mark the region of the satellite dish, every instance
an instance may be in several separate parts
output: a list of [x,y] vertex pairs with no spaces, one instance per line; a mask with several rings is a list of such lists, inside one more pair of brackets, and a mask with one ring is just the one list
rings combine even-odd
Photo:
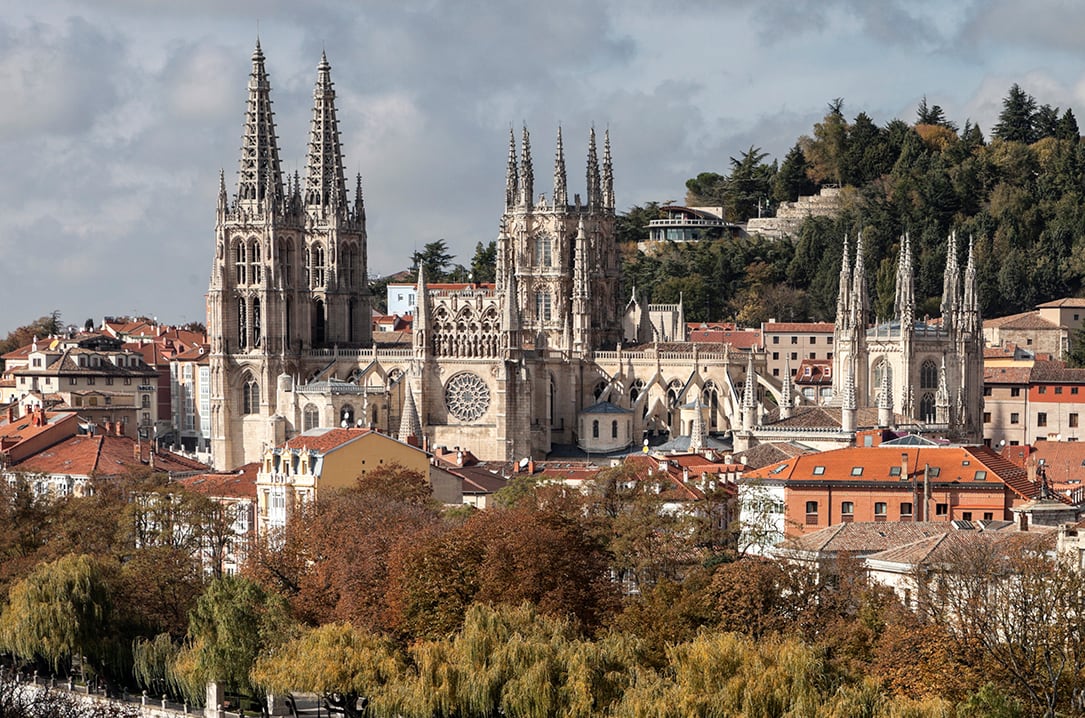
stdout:
[[524,469],[528,466],[530,459],[526,457],[517,462],[520,469]]

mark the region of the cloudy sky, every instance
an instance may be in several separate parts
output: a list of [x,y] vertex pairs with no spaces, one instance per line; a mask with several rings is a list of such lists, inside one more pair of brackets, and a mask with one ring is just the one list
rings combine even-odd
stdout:
[[525,123],[531,128],[537,190],[548,191],[556,126],[563,125],[571,192],[582,192],[586,136],[590,125],[611,130],[619,210],[651,200],[682,200],[685,180],[703,170],[726,172],[729,159],[754,144],[778,158],[823,115],[830,100],[842,96],[848,118],[866,110],[880,125],[896,117],[911,121],[923,95],[959,124],[970,118],[988,134],[1008,88],[1016,82],[1038,99],[1085,116],[1085,4],[1066,0],[877,0],[531,0],[398,0],[391,2],[348,0],[8,0],[0,24],[0,332],[58,308],[70,324],[109,314],[147,313],[167,322],[202,321],[211,256],[219,168],[234,185],[251,52],[258,35],[266,56],[285,171],[302,170],[317,65],[323,48],[332,64],[348,174],[362,173],[368,209],[370,272],[381,275],[406,267],[411,250],[443,237],[465,265],[477,242],[495,238],[502,206],[508,127]]

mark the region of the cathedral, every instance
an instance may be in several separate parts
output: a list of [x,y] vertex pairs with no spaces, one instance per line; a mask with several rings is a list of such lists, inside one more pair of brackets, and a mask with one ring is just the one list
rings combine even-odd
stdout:
[[[715,437],[735,436],[736,447],[773,439],[804,408],[790,381],[766,376],[764,351],[742,352],[724,344],[692,343],[661,333],[635,295],[625,302],[615,231],[614,170],[608,131],[599,147],[594,129],[589,131],[584,193],[569,193],[561,129],[557,131],[550,195],[536,191],[530,136],[525,126],[519,140],[510,130],[503,212],[498,236],[495,284],[429,286],[420,270],[411,345],[383,345],[372,329],[372,300],[368,287],[366,212],[359,176],[349,197],[329,62],[322,56],[317,71],[304,178],[282,174],[266,61],[258,43],[252,57],[236,191],[230,196],[220,171],[214,258],[207,300],[211,387],[211,447],[215,468],[228,469],[262,458],[265,449],[307,430],[338,426],[367,426],[423,445],[459,447],[487,460],[510,461],[544,457],[561,444],[600,454],[639,446],[650,437],[685,438],[684,449],[698,451]],[[846,253],[837,323],[841,408],[835,434],[846,434],[849,410],[854,431],[857,408],[890,404],[893,415],[919,416],[964,435],[978,434],[982,356],[971,257],[964,282],[947,267],[947,295],[940,327],[915,321],[911,294],[911,261],[904,248],[898,278],[899,322],[869,327],[861,239],[852,270]]]

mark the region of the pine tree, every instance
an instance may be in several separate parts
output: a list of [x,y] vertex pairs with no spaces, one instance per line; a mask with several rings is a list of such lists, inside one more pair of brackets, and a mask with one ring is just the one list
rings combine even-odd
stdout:
[[1003,100],[1003,108],[993,132],[994,136],[1003,140],[1030,143],[1036,139],[1034,121],[1037,110],[1037,105],[1035,99],[1023,90],[1016,83],[1010,88],[1008,96]]

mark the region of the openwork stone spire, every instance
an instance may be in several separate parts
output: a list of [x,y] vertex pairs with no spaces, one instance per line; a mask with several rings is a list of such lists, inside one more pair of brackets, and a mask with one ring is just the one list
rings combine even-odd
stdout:
[[594,127],[590,130],[588,149],[587,164],[587,174],[586,172],[588,202],[590,207],[599,207],[602,203],[601,180],[600,170],[597,153],[596,137]]
[[567,180],[561,129],[560,124],[557,131],[557,138],[555,156],[554,178],[553,201],[554,208],[562,208],[566,207],[568,203],[567,196]]
[[845,233],[843,245],[843,254],[839,279],[839,284],[836,319],[836,329],[841,330],[847,326],[848,317],[850,309],[850,302],[849,298],[851,275],[848,238]]
[[792,411],[794,401],[792,388],[793,382],[789,355],[785,354],[784,359],[784,376],[782,381],[780,410],[779,413],[781,419],[790,418]]
[[243,128],[237,196],[238,202],[251,211],[263,206],[269,188],[276,195],[270,199],[277,201],[282,199],[282,176],[270,92],[270,85],[265,66],[265,59],[258,40],[253,54]]
[[506,209],[510,209],[517,204],[519,188],[519,176],[516,155],[516,150],[514,132],[510,125],[509,132],[509,145],[506,178]]
[[402,416],[399,429],[398,437],[399,441],[406,443],[412,436],[420,440],[422,432],[421,425],[419,416],[410,383],[406,383],[406,391]]
[[902,237],[896,284],[896,293],[895,312],[900,321],[903,332],[910,330],[914,327],[915,311],[914,284],[914,273],[910,239],[909,233],[905,233]]
[[338,122],[334,103],[335,95],[330,75],[330,66],[323,52],[314,91],[314,102],[307,156],[307,173],[304,197],[306,206],[318,206],[347,207],[344,173]]
[[941,306],[943,325],[947,329],[951,328],[950,324],[953,320],[958,309],[960,275],[957,257],[957,242],[956,231],[950,233],[947,243],[947,253],[944,277],[943,296]]
[[534,197],[533,172],[533,167],[531,155],[529,132],[525,124],[522,134],[520,172],[520,195],[521,203],[527,207],[533,206]]
[[689,451],[693,453],[699,453],[704,449],[705,439],[705,424],[702,412],[703,408],[700,392],[698,392],[695,398],[694,405],[694,414],[692,421],[690,435]]
[[856,254],[850,298],[851,303],[850,322],[851,326],[864,331],[868,322],[869,305],[863,253],[863,239],[861,231],[857,236],[856,249]]
[[614,182],[609,133],[609,129],[606,129],[604,137],[604,149],[602,175],[602,202],[604,207],[613,209],[615,207]]

